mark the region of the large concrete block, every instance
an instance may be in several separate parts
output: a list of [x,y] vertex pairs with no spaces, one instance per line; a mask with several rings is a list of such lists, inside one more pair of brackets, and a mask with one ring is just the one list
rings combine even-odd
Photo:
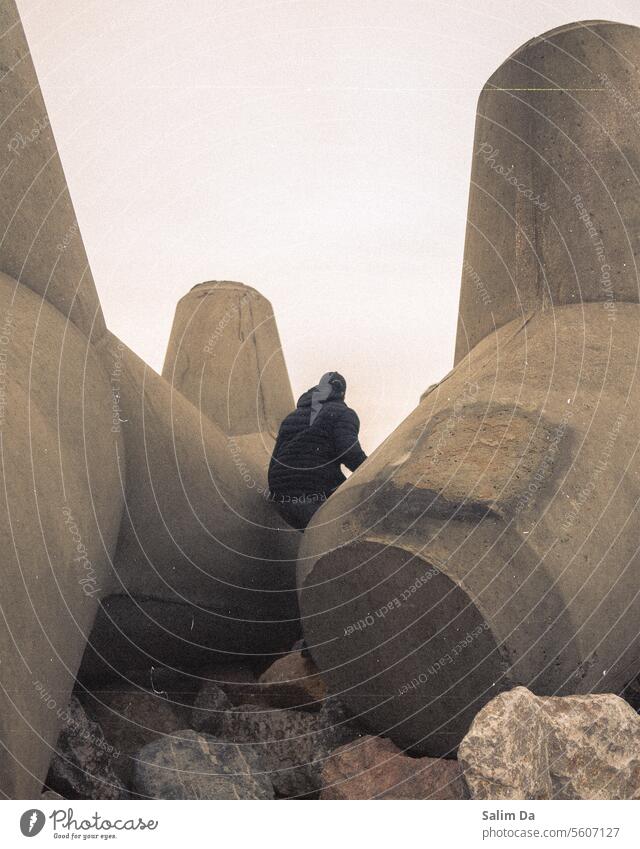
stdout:
[[475,152],[484,144],[488,159],[475,155],[455,370],[426,394],[416,409],[316,515],[304,536],[299,559],[300,606],[306,639],[327,683],[377,732],[390,737],[401,747],[433,755],[452,754],[479,708],[498,692],[522,684],[542,695],[616,691],[640,669],[637,527],[640,521],[640,468],[636,422],[640,401],[637,364],[640,320],[636,274],[639,137],[634,125],[640,58],[640,30],[612,23],[571,24],[525,45],[495,73],[481,96]]

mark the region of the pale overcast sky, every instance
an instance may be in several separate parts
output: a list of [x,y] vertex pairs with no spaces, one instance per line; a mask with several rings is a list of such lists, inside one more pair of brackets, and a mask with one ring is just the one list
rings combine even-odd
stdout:
[[350,385],[348,400],[361,415],[363,448],[370,452],[415,406],[422,391],[445,374],[452,366],[476,103],[482,85],[499,64],[526,39],[574,20],[607,19],[640,25],[640,0],[566,0],[502,0],[435,2],[431,0],[235,0],[18,0],[108,326],[155,369],[161,369],[176,302],[193,284],[212,279],[233,279],[252,284],[273,302],[295,396],[332,368],[345,373]]

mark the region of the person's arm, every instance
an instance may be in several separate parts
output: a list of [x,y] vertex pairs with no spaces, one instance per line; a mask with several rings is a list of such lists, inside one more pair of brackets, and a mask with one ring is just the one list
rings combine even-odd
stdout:
[[367,458],[359,442],[359,431],[360,423],[357,414],[348,407],[336,419],[334,425],[334,440],[337,451],[337,459],[351,471],[355,471]]

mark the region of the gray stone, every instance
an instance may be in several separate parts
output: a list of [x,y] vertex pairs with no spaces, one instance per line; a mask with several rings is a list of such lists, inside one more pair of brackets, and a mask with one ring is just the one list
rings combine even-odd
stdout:
[[625,701],[611,694],[558,697],[537,697],[522,686],[497,697],[480,711],[459,748],[459,760],[463,767],[466,781],[473,799],[640,799],[640,718]]
[[99,724],[89,720],[77,698],[72,696],[68,708],[62,712],[63,725],[46,781],[48,788],[60,794],[66,799],[129,799],[127,790],[114,770],[114,764],[120,753],[105,739],[103,731]]
[[223,690],[212,682],[208,682],[203,685],[195,700],[191,716],[191,726],[198,731],[204,731],[215,736],[221,729],[223,722],[223,712],[230,707],[229,699]]
[[188,712],[180,705],[174,705],[161,694],[139,689],[132,688],[127,690],[115,689],[100,690],[83,696],[87,712],[101,727],[105,735],[118,754],[113,763],[113,768],[125,784],[129,785],[134,763],[133,758],[142,747],[153,740],[171,734],[184,727]]
[[134,790],[141,796],[157,799],[214,799],[219,800],[242,799],[272,799],[274,795],[272,784],[257,754],[241,746],[226,742],[207,734],[199,734],[192,730],[184,730],[171,737],[167,737],[149,744],[141,749],[137,756],[134,774]]
[[318,795],[321,784],[321,773],[324,760],[332,750],[355,738],[358,734],[352,729],[328,724],[322,716],[302,711],[266,709],[255,705],[244,705],[225,714],[220,735],[224,739],[241,744],[244,751],[253,751],[267,768],[277,794],[289,798],[300,798]]

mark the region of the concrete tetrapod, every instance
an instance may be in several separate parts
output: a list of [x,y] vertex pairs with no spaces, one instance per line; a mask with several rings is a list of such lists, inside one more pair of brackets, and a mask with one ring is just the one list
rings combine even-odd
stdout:
[[[298,633],[295,569],[296,534],[278,532],[279,521],[268,500],[242,477],[266,481],[266,454],[247,459],[247,471],[240,474],[232,444],[216,422],[147,366],[107,330],[15,2],[0,0],[0,105],[3,117],[0,151],[3,184],[2,237],[0,245],[0,448],[4,484],[0,526],[4,550],[0,630],[0,793],[13,798],[35,798],[39,794],[81,659],[85,678],[126,672],[136,663],[186,669],[218,657],[281,652],[290,648]],[[261,381],[263,394],[286,399],[290,389],[285,368]],[[225,300],[208,298],[209,317],[216,320]],[[241,439],[256,445],[260,436],[247,429]],[[219,367],[216,377],[226,385],[230,377]],[[243,344],[237,339],[231,362]]]
[[640,609],[638,541],[640,466],[636,420],[640,403],[636,204],[640,140],[630,123],[640,104],[635,68],[640,62],[640,31],[607,22],[563,27],[522,47],[492,76],[480,99],[475,151],[488,144],[474,162],[455,370],[424,395],[419,406],[315,516],[300,545],[298,586],[304,635],[328,684],[375,731],[420,754],[452,754],[480,707],[500,691],[522,683],[540,695],[616,691],[640,669]]
[[[114,563],[117,580],[116,594],[104,601],[83,665],[82,678],[88,680],[106,674],[96,655],[107,661],[114,670],[163,666],[184,670],[235,660],[240,656],[277,654],[290,648],[300,632],[295,587],[296,532],[280,532],[278,518],[266,495],[267,456],[242,448],[175,388],[155,373],[115,337],[109,333],[97,347],[117,368],[120,424],[125,445],[127,487],[125,507]],[[216,325],[215,299],[210,299],[212,327]],[[258,434],[251,436],[250,448],[258,441]]]

